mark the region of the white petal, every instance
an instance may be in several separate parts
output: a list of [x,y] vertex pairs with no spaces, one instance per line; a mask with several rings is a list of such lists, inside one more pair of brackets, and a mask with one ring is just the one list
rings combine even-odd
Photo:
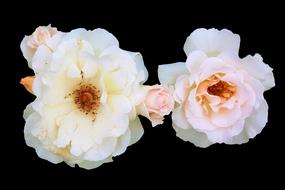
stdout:
[[89,39],[91,43],[94,48],[100,51],[102,51],[107,48],[113,46],[119,46],[119,42],[118,41],[115,37],[115,36],[103,29],[99,28],[92,31]]
[[113,112],[120,113],[127,113],[131,111],[132,107],[131,103],[130,102],[127,97],[126,97],[122,95],[109,95],[108,98],[107,102],[110,107],[110,108]]
[[177,63],[161,65],[159,65],[158,70],[158,76],[159,80],[162,85],[174,85],[175,82],[177,77],[184,74],[189,74],[187,70],[186,66],[184,62],[177,62]]
[[255,54],[254,56],[249,55],[243,59],[242,60],[242,64],[249,74],[260,81],[263,85],[265,89],[265,90],[269,90],[271,88],[275,86],[275,82],[272,70],[273,70],[270,66],[264,63],[262,58],[259,54]]
[[130,54],[134,61],[135,61],[138,72],[138,76],[137,77],[139,82],[142,84],[147,80],[148,76],[148,72],[144,64],[143,58],[141,54],[136,52],[127,52]]
[[32,59],[32,68],[36,73],[40,73],[44,72],[47,68],[48,65],[50,61],[51,53],[52,53],[50,49],[46,46],[44,45],[42,45],[38,47],[37,50],[34,55]]
[[202,28],[194,30],[187,39],[184,46],[184,50],[187,56],[188,55],[192,52],[196,50],[200,50],[204,52],[209,56],[216,56],[222,52],[225,51],[229,51],[238,52],[240,43],[240,39],[239,35],[235,34],[234,34],[230,31],[226,29],[224,29],[220,31],[216,29],[212,28],[213,29],[207,29],[209,30]]
[[176,136],[180,138],[185,141],[188,141],[192,143],[196,146],[203,148],[210,146],[210,145],[214,143],[210,142],[205,134],[197,131],[190,126],[189,128],[185,129],[178,128],[177,126],[173,125],[173,129],[174,128],[176,132]]

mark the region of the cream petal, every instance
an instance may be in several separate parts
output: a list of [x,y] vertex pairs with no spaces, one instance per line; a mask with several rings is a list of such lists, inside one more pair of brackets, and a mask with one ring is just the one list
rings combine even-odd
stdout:
[[79,58],[82,65],[83,65],[81,70],[83,73],[84,78],[87,78],[94,77],[98,70],[98,62],[95,56],[85,52],[84,52],[80,54]]
[[112,117],[112,121],[113,125],[112,128],[110,132],[111,132],[111,136],[114,137],[118,137],[123,134],[125,133],[128,128],[129,123],[129,119],[127,114],[117,114],[119,115],[115,115]]
[[42,145],[41,145],[37,147],[36,150],[37,155],[41,158],[55,164],[59,163],[63,161],[63,158],[49,151]]
[[118,138],[117,142],[116,147],[112,155],[115,156],[121,155],[121,154],[125,152],[130,142],[131,138],[131,133],[129,129],[128,129],[125,134],[124,134],[120,137]]
[[32,103],[31,103],[27,105],[23,113],[23,118],[26,120],[34,111],[33,106],[32,108]]
[[269,65],[264,63],[263,60],[263,59],[259,54],[255,54],[254,56],[249,55],[242,59],[242,67],[247,70],[248,74],[259,80],[263,85],[265,89],[265,90],[269,90],[271,88],[275,86],[275,80],[273,74],[273,70]]
[[139,117],[134,118],[136,119],[130,121],[129,127],[131,135],[130,144],[131,145],[137,142],[142,136],[144,132],[142,125],[139,119]]
[[200,50],[204,52],[209,56],[216,56],[222,52],[225,51],[230,51],[237,52],[239,51],[240,39],[239,35],[235,34],[234,34],[230,31],[226,29],[221,30],[213,29],[215,28],[209,29],[199,28],[192,32],[188,38],[187,38],[185,43],[184,46],[184,50],[186,54],[187,55],[196,50]]
[[85,160],[82,162],[78,163],[78,164],[81,168],[88,169],[88,170],[96,168],[100,166],[105,163],[112,162],[112,158],[110,157],[107,158],[103,160],[97,161],[89,161]]
[[189,72],[187,70],[186,66],[184,62],[176,62],[178,63],[169,64],[159,65],[158,70],[158,76],[159,80],[162,85],[174,85],[177,77],[184,74],[189,74]]
[[75,116],[74,112],[73,112],[71,113],[70,113],[66,116],[65,116],[61,119],[57,121],[57,125],[59,126],[56,140],[54,141],[54,145],[60,148],[63,148],[70,144],[71,141],[74,135],[76,135],[75,132],[78,126],[76,120],[72,118]]
[[81,72],[77,65],[73,64],[72,64],[68,67],[67,76],[70,78],[75,78],[80,79],[81,77]]
[[128,98],[122,95],[109,95],[108,98],[107,102],[110,107],[110,108],[113,112],[120,113],[127,113],[131,111],[132,107],[131,103],[128,99]]
[[34,136],[32,134],[32,129],[33,131],[35,127],[36,128],[39,123],[41,118],[39,114],[35,112],[32,112],[26,119],[26,121],[24,129],[25,139],[27,145],[36,148],[40,143],[38,139]]
[[185,112],[184,114],[183,110],[181,106],[179,107],[174,109],[172,113],[172,120],[174,125],[182,129],[188,129],[190,126],[185,116]]
[[203,148],[205,148],[209,146],[214,143],[209,141],[205,133],[202,133],[197,131],[190,126],[186,129],[180,129],[182,128],[175,126],[177,125],[173,125],[173,129],[174,128],[176,132],[176,136],[180,138],[185,141],[188,141],[192,143],[196,146]]
[[117,140],[118,139],[114,138],[109,137],[104,139],[101,144],[94,144],[92,148],[86,153],[85,153],[84,157],[86,160],[93,161],[98,161],[103,160],[107,158],[111,155],[114,150],[116,146]]

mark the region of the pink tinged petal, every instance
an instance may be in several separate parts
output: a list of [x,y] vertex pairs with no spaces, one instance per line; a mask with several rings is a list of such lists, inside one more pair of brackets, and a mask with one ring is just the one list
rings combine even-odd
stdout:
[[192,90],[191,90],[188,97],[187,101],[184,106],[184,110],[187,116],[188,111],[189,112],[190,112],[196,117],[204,117],[203,109],[201,105],[196,99],[196,92],[197,88]]
[[[190,108],[185,106],[184,110],[186,118],[188,123],[191,124],[193,128],[200,132],[202,132],[215,130],[218,128],[213,123],[209,122],[209,117],[208,117],[203,114],[200,115],[202,116],[198,116],[193,113]],[[193,107],[193,105],[194,104],[189,104],[192,105],[191,107]],[[202,108],[198,108],[201,109],[202,112]]]
[[250,75],[255,78],[261,82],[265,89],[265,90],[269,90],[271,88],[275,86],[275,81],[273,73],[273,69],[268,65],[263,62],[263,58],[258,54],[256,54],[253,56],[249,55],[242,59],[242,65],[244,69],[246,69],[249,74]]
[[264,98],[263,97],[264,87],[261,83],[261,82],[249,76],[245,78],[246,80],[245,82],[250,86],[249,90],[251,88],[254,92],[254,96],[250,97],[252,98],[252,102],[254,102],[254,104],[255,110],[258,106],[259,108],[260,102],[262,102]]
[[252,138],[259,134],[265,126],[267,122],[268,116],[268,107],[267,103],[263,98],[258,108],[257,109],[256,107],[251,116],[246,119],[245,128],[247,134],[249,138]]
[[211,122],[215,125],[219,127],[228,127],[232,125],[238,121],[242,116],[242,113],[239,106],[235,106],[234,108],[230,110],[225,108],[221,108],[218,112],[212,112],[210,118],[211,118]]
[[199,132],[190,126],[186,129],[181,129],[183,128],[178,127],[175,125],[173,125],[173,129],[174,128],[176,132],[176,136],[180,138],[185,141],[188,141],[192,143],[196,146],[203,148],[205,148],[209,146],[214,143],[209,141],[206,134],[204,133]]
[[209,57],[202,51],[197,50],[192,52],[187,56],[186,65],[187,68],[190,73],[195,74],[196,72],[200,72],[200,67],[203,62]]
[[186,75],[182,75],[178,77],[175,84],[175,88],[173,89],[175,89],[173,94],[174,100],[180,104],[185,101],[189,92],[190,88],[189,82],[188,80],[188,76]]
[[205,80],[218,73],[226,73],[228,74],[237,72],[236,71],[236,70],[233,66],[229,65],[226,63],[221,59],[214,57],[213,57],[205,60],[201,66],[201,68],[199,68],[203,71],[199,76],[199,82]]
[[61,41],[65,34],[66,33],[60,32],[58,32],[55,34],[50,38],[46,41],[46,45],[53,51],[54,51],[58,48],[57,47]]
[[27,61],[28,62],[28,66],[31,68],[32,68],[31,61],[36,50],[37,49],[34,49],[30,48],[27,44],[30,38],[29,36],[25,36],[22,41],[20,45],[21,50],[23,54],[23,55]]
[[158,76],[159,80],[162,85],[174,85],[176,80],[180,75],[189,74],[189,73],[184,62],[176,62],[178,63],[169,64],[159,65],[158,70]]
[[151,120],[152,127],[154,127],[158,125],[163,124],[164,117],[159,115],[159,114],[154,113],[150,113],[149,116],[150,122]]
[[230,51],[237,52],[239,51],[240,39],[239,35],[235,34],[228,30],[227,29],[219,30],[213,28],[208,30],[203,28],[202,28],[194,30],[187,39],[184,45],[184,50],[186,54],[187,55],[196,50],[200,50],[205,52],[209,56],[216,56],[222,52],[225,51]]
[[185,112],[184,114],[182,107],[177,107],[179,108],[175,108],[172,113],[172,120],[174,125],[182,129],[188,129],[190,127],[188,122],[185,116]]

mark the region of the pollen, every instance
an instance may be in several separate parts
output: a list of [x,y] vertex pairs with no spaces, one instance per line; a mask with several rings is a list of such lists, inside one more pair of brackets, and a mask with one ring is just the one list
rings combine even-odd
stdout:
[[219,81],[219,82],[213,85],[208,87],[207,90],[208,93],[212,95],[222,97],[220,98],[228,99],[232,97],[236,91],[236,90],[235,86],[232,85],[227,82],[223,81]]
[[88,84],[80,84],[78,88],[72,92],[72,97],[73,95],[74,102],[78,109],[87,115],[90,114],[95,115],[98,110],[100,103],[100,92],[94,85]]

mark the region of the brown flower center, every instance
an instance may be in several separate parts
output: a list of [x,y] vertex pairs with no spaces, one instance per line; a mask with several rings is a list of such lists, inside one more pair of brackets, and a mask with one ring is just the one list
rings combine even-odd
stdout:
[[99,107],[100,103],[100,92],[95,86],[90,84],[84,85],[80,84],[78,89],[74,90],[72,93],[74,101],[74,102],[79,110],[86,114],[86,115],[90,113],[94,115],[95,115]]
[[228,83],[223,81],[219,81],[219,82],[213,85],[208,87],[207,90],[208,93],[212,95],[222,97],[220,98],[230,99],[228,98],[232,97],[236,90],[235,86],[233,86]]

